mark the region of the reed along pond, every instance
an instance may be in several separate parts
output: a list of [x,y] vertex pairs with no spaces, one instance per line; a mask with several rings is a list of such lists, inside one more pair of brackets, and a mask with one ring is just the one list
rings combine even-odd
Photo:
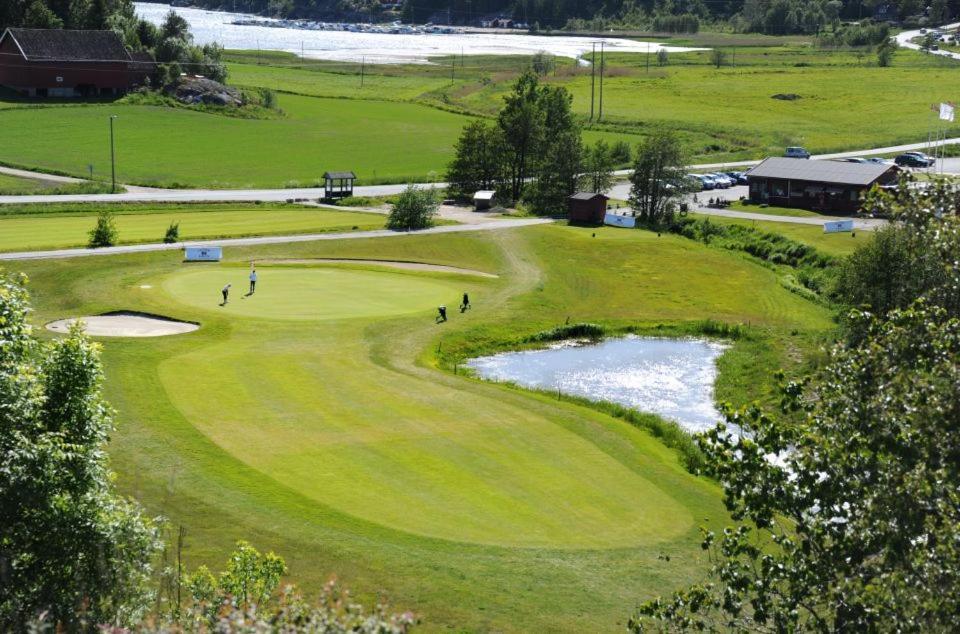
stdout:
[[507,352],[471,360],[466,364],[482,378],[495,381],[508,381],[527,388],[557,391],[598,401],[609,401],[676,421],[687,431],[700,432],[712,427],[721,417],[713,402],[713,388],[717,374],[716,361],[728,346],[722,343],[705,340],[631,336],[584,345],[570,342],[539,350]]

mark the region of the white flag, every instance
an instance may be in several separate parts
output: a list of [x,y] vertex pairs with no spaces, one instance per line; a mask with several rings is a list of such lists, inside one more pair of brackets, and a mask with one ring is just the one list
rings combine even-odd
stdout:
[[941,120],[952,122],[954,121],[955,114],[955,110],[953,105],[946,103],[940,103],[940,114],[939,116]]

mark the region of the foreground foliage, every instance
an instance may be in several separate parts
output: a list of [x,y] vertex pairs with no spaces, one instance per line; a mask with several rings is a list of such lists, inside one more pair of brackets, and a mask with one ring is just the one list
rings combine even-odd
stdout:
[[26,320],[29,308],[22,281],[0,277],[0,630],[19,630],[43,613],[48,621],[73,630],[85,623],[128,624],[137,622],[147,610],[151,596],[152,559],[160,544],[154,523],[143,517],[137,505],[115,494],[104,448],[112,427],[112,413],[100,394],[103,380],[98,347],[83,335],[80,325],[72,328],[68,337],[43,345],[32,334]]
[[[860,290],[881,274],[883,253],[896,260],[885,261],[908,286],[871,296],[890,313],[853,312],[848,320],[855,342],[837,344],[825,369],[807,384],[788,384],[783,395],[784,416],[769,416],[756,407],[725,411],[726,421],[698,440],[711,472],[724,486],[726,506],[740,524],[724,530],[722,537],[708,531],[702,545],[714,559],[710,581],[644,604],[631,624],[632,630],[849,631],[956,631],[960,626],[960,442],[955,430],[960,417],[960,321],[956,313],[960,275],[960,221],[954,213],[956,192],[944,186],[925,191],[909,190],[874,202],[894,212],[903,226],[862,249],[850,261],[864,266],[862,287],[846,282],[844,288]],[[799,425],[793,420],[798,411],[805,416]],[[919,262],[923,267],[910,270],[909,261]]]

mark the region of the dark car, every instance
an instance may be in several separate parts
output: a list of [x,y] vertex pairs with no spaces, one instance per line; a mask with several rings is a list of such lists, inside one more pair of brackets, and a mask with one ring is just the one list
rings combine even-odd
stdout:
[[924,168],[932,166],[935,162],[935,159],[919,152],[909,152],[900,155],[895,158],[895,164],[902,167]]
[[744,172],[732,171],[730,172],[726,172],[726,175],[735,181],[739,185],[745,185],[749,183]]

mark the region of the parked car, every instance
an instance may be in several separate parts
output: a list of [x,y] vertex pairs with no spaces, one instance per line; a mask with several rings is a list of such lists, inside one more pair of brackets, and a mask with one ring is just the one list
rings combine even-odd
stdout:
[[725,189],[734,185],[734,181],[725,175],[721,173],[709,173],[706,175],[711,178],[717,183],[717,187]]
[[698,178],[701,182],[704,190],[711,190],[716,188],[717,184],[715,180],[706,175],[699,174],[694,176]]
[[732,179],[736,184],[741,185],[745,185],[749,183],[744,172],[731,171],[733,172],[727,172],[726,175]]
[[868,159],[860,157],[853,157],[851,158],[843,158],[838,160],[842,162],[859,163],[861,164],[870,162]]
[[881,157],[872,157],[866,160],[868,163],[879,164],[889,164],[890,162],[889,160]]
[[698,191],[702,191],[705,187],[704,183],[697,174],[688,174],[686,177],[687,182],[686,184],[689,190],[694,192]]
[[935,164],[935,159],[921,152],[908,152],[900,155],[895,158],[895,164],[899,166],[906,167],[924,168],[929,167]]
[[795,146],[793,147],[787,147],[784,156],[788,158],[808,159],[812,156],[809,151],[802,147]]

